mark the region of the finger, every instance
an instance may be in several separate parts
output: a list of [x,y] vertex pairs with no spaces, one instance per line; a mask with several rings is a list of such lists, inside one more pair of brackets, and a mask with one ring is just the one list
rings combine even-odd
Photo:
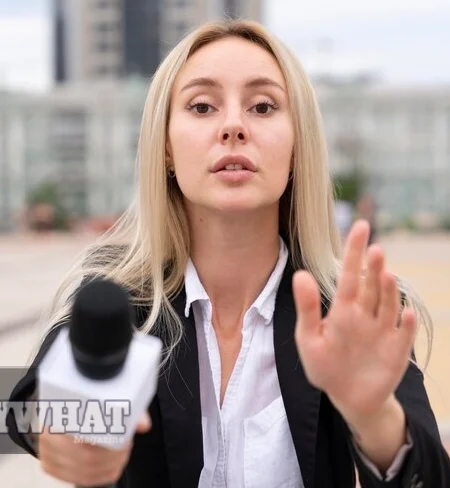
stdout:
[[384,256],[380,246],[372,246],[368,252],[368,259],[367,272],[362,292],[361,293],[361,298],[360,302],[362,307],[371,315],[376,315],[376,312],[380,298],[380,274],[384,266]]
[[360,283],[363,263],[369,234],[369,226],[367,222],[363,220],[359,220],[353,226],[346,241],[343,260],[342,271],[338,284],[336,292],[336,298],[343,301],[349,301],[356,300],[359,294]]
[[293,292],[297,317],[296,334],[296,338],[312,335],[320,333],[321,316],[320,299],[320,295],[318,287],[312,275],[305,271],[299,271],[294,274],[293,281]]
[[145,412],[140,419],[137,425],[136,430],[137,433],[143,433],[148,432],[151,428],[152,425],[151,418],[148,412]]
[[51,465],[53,469],[62,470],[68,465],[67,460],[64,454],[64,450],[60,447],[56,448],[51,444],[50,444],[44,439],[42,439],[40,444],[39,453],[39,458],[42,464],[44,464],[48,469]]
[[[98,445],[92,445],[88,443],[79,443],[72,449],[75,438],[71,435],[63,434],[65,435],[56,435],[50,440],[53,442],[44,442],[42,445],[43,449],[40,453],[41,466],[44,471],[53,476],[65,481],[85,486],[101,486],[107,483],[98,482],[114,473],[118,474],[117,470],[124,464],[129,456],[129,442],[124,450],[115,452]],[[90,482],[80,482],[80,475]]]
[[417,323],[415,311],[410,308],[405,308],[401,315],[400,327],[396,331],[398,335],[398,346],[400,357],[410,357],[413,347],[417,328]]
[[45,461],[41,461],[40,465],[43,472],[49,476],[66,483],[80,485],[78,477],[76,473],[72,473],[60,468],[53,465]]
[[390,272],[381,272],[381,297],[377,315],[380,325],[384,328],[393,328],[397,325],[400,307],[400,295],[395,277]]
[[123,454],[119,457],[111,456],[101,464],[90,465],[84,465],[83,473],[90,481],[89,486],[103,486],[108,484],[108,486],[119,478],[122,471],[129,457]]

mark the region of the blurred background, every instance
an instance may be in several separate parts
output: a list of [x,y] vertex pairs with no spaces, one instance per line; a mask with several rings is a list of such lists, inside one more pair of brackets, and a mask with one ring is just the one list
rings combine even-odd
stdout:
[[[145,96],[151,76],[164,55],[184,34],[201,23],[224,15],[249,18],[262,22],[298,55],[314,84],[323,116],[337,199],[336,211],[343,240],[353,220],[362,215],[374,225],[372,239],[383,245],[389,266],[412,285],[425,300],[434,321],[433,350],[425,381],[444,441],[450,440],[450,28],[450,2],[444,0],[380,0],[373,2],[318,0],[311,2],[300,0],[14,0],[0,0],[0,367],[25,366],[43,331],[38,319],[54,295],[57,285],[79,252],[113,224],[130,202],[133,189],[137,140]],[[9,487],[64,487],[40,472],[39,464],[27,455],[0,456],[0,479]],[[420,330],[417,342],[418,359],[423,365],[426,354],[426,334]]]

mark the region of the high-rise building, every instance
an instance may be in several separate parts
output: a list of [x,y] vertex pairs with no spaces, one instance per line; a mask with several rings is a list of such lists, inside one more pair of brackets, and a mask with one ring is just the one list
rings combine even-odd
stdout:
[[54,78],[56,82],[84,82],[117,79],[134,74],[148,76],[154,71],[159,61],[160,51],[159,42],[160,18],[159,9],[162,0],[53,0],[54,28],[55,45],[54,50]]
[[65,52],[67,42],[65,38],[67,29],[66,22],[67,16],[64,11],[64,2],[60,0],[54,0],[53,24],[54,36],[53,63],[54,73],[54,80],[59,83],[64,81],[68,78],[66,62],[67,63],[68,54]]
[[54,0],[54,36],[55,42],[54,53],[56,82],[83,82],[101,79],[118,78],[123,72],[123,17],[121,9],[121,0]]
[[163,56],[187,32],[204,22],[225,16],[232,17],[242,17],[261,21],[261,0],[90,0],[53,0],[54,50],[54,79],[56,83],[71,82],[85,82],[123,78],[135,74],[145,77],[151,76]]
[[159,63],[160,57],[160,21],[161,15],[160,8],[162,0],[123,0],[123,43],[124,49],[123,53],[124,71],[125,75],[137,74],[146,78],[155,71]]
[[218,19],[225,17],[230,18],[244,18],[262,22],[262,0],[161,0],[164,6],[161,17],[161,55],[162,57],[188,32],[205,22]]

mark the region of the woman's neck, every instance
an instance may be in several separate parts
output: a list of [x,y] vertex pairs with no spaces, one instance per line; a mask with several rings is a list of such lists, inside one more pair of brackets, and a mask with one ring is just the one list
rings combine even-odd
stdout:
[[191,257],[201,281],[212,303],[215,328],[235,330],[240,327],[245,313],[261,292],[274,269],[279,256],[278,212],[266,211],[253,216],[222,217],[203,215],[191,216],[190,222],[191,234]]

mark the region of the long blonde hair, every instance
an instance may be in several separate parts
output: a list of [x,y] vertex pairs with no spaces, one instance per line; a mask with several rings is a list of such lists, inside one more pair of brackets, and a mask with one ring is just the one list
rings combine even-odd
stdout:
[[[156,324],[164,324],[159,333],[165,335],[168,345],[165,356],[166,361],[182,337],[181,323],[170,302],[183,286],[185,269],[190,251],[189,229],[180,191],[175,179],[168,178],[166,170],[166,142],[171,90],[177,76],[190,56],[204,45],[229,36],[235,36],[255,43],[271,53],[278,62],[286,81],[295,136],[293,156],[293,177],[280,201],[280,234],[286,238],[294,268],[304,267],[315,277],[324,296],[332,300],[340,264],[340,239],[334,216],[334,194],[321,118],[313,87],[299,62],[291,51],[256,22],[240,20],[225,20],[204,25],[186,36],[166,57],[154,75],[146,98],[139,139],[137,161],[138,184],[135,199],[116,224],[82,255],[61,285],[56,296],[49,328],[68,317],[70,310],[70,300],[64,299],[73,283],[85,276],[103,276],[113,280],[131,290],[134,303],[149,306],[149,313],[140,328],[144,333],[155,332]],[[428,315],[419,300],[415,298],[413,303],[428,326]]]

